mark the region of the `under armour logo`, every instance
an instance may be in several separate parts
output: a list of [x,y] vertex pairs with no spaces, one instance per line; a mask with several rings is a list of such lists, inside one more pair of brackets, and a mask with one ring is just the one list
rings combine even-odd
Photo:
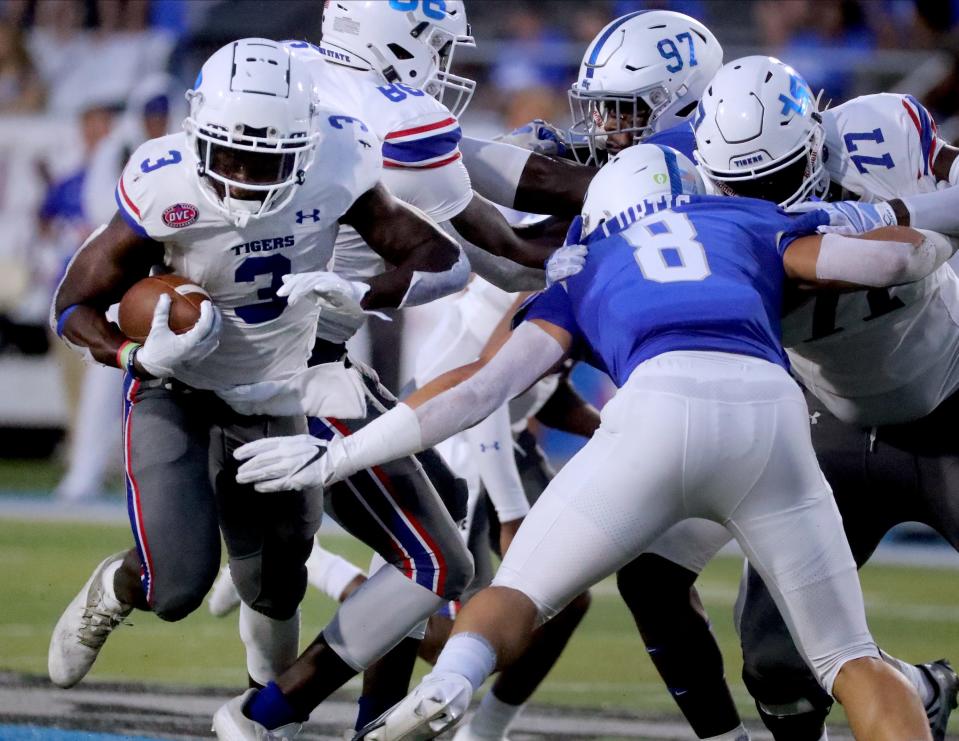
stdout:
[[307,219],[311,219],[313,223],[315,223],[320,220],[320,211],[317,209],[313,209],[312,213],[306,214],[301,210],[296,213],[296,224],[302,224]]
[[584,90],[589,90],[591,84],[589,79],[587,78],[588,79],[583,79],[580,84],[580,87]]
[[818,420],[821,415],[821,413],[817,411],[810,414],[810,425],[814,425],[818,424]]
[[480,448],[481,452],[486,452],[487,449],[492,450],[496,450],[496,451],[500,450],[500,443],[497,441],[489,445],[482,443],[480,444]]

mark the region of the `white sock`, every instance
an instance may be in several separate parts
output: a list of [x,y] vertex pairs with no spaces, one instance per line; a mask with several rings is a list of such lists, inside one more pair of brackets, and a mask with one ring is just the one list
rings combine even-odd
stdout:
[[245,646],[248,675],[256,682],[264,685],[273,680],[294,663],[298,654],[300,618],[299,610],[289,620],[275,620],[264,615],[241,603],[239,621],[239,632]]
[[488,739],[497,741],[504,738],[509,728],[524,708],[526,704],[514,705],[503,702],[491,690],[482,699],[477,710],[470,721],[469,728],[472,735],[478,739]]
[[909,664],[890,655],[880,649],[881,658],[888,664],[905,676],[910,683],[914,686],[917,691],[924,706],[928,706],[936,697],[936,690],[927,679],[924,673],[916,666]]
[[343,558],[324,549],[318,542],[314,540],[314,545],[307,562],[308,578],[309,583],[333,599],[339,602],[346,587],[358,576],[364,574],[361,569]]
[[121,601],[117,597],[114,586],[114,580],[117,572],[122,565],[124,559],[120,559],[108,566],[101,575],[101,585],[103,589],[103,600],[104,604],[109,610],[118,611],[130,607]]
[[709,737],[702,741],[750,741],[750,737],[748,732],[744,725],[741,724],[730,731],[714,737]]
[[437,660],[432,674],[451,673],[461,675],[469,681],[474,691],[493,673],[496,665],[496,655],[492,646],[486,638],[476,633],[457,633],[449,639]]

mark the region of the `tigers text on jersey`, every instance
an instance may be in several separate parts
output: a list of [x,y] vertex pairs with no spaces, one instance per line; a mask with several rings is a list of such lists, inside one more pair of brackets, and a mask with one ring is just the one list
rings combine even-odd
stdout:
[[211,356],[177,374],[180,380],[196,388],[213,389],[284,378],[304,368],[315,338],[317,311],[312,301],[304,301],[291,308],[276,293],[285,274],[325,270],[332,257],[339,219],[360,195],[377,185],[382,168],[377,143],[359,120],[325,109],[319,117],[320,136],[313,165],[291,200],[279,213],[250,221],[240,229],[208,205],[195,172],[196,162],[183,132],[146,142],[135,151],[120,178],[116,194],[120,214],[137,233],[163,244],[165,265],[207,289],[223,318],[220,346]]
[[[336,107],[353,113],[367,124],[382,148],[384,167],[382,177],[384,183],[397,198],[419,209],[439,224],[449,220],[466,208],[473,195],[471,183],[460,153],[459,144],[462,134],[458,121],[443,104],[423,91],[400,83],[387,85],[376,72],[356,69],[329,61],[316,47],[301,41],[283,42],[308,63],[321,101],[326,100]],[[352,278],[370,277],[384,270],[384,262],[351,227],[343,227],[337,241],[334,264],[337,272]]]
[[[889,424],[919,419],[959,388],[959,280],[948,264],[916,283],[885,289],[818,295],[783,318],[783,337],[795,375],[838,417],[847,422],[864,425]],[[929,192],[937,188],[931,165],[941,145],[932,116],[911,96],[879,94],[859,97],[822,114],[827,139],[825,163],[833,181],[868,201]]]
[[524,320],[542,319],[567,329],[580,344],[585,344],[594,363],[603,367],[620,387],[640,363],[663,353],[680,350],[725,352],[758,357],[788,368],[781,344],[779,323],[785,273],[781,256],[796,237],[812,233],[828,219],[820,210],[793,217],[767,201],[711,196],[676,196],[669,208],[647,216],[619,233],[591,244],[583,271],[567,280],[566,287],[555,285],[526,305]]

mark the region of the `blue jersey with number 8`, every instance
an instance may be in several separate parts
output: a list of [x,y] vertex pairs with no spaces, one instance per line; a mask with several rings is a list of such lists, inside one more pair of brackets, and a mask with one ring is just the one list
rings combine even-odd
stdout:
[[671,207],[645,217],[619,233],[591,244],[583,271],[535,298],[525,309],[524,320],[543,319],[566,328],[620,387],[639,363],[662,353],[680,350],[718,351],[759,357],[789,368],[780,338],[780,317],[785,274],[781,256],[795,238],[812,233],[828,220],[823,212],[815,211],[799,216],[787,214],[772,203],[750,199],[691,195]]

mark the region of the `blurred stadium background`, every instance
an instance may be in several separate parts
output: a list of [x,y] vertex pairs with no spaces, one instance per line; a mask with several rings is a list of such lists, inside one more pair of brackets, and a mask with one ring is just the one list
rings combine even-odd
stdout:
[[[118,371],[91,371],[50,336],[46,323],[50,296],[68,259],[92,229],[112,216],[114,187],[121,163],[141,140],[176,127],[183,114],[182,95],[207,55],[224,43],[244,35],[319,40],[322,0],[5,0],[0,7],[0,333],[0,670],[43,675],[48,630],[105,549],[126,548],[120,474]],[[463,124],[472,136],[491,137],[538,116],[563,127],[570,119],[565,95],[586,45],[610,19],[647,6],[677,10],[699,18],[715,32],[730,59],[752,53],[771,53],[794,65],[833,105],[863,93],[891,91],[915,94],[933,113],[946,140],[959,137],[959,0],[466,0],[478,48],[457,54],[455,70],[480,82]],[[903,527],[864,576],[875,629],[886,648],[914,661],[959,655],[959,558],[925,530]],[[611,588],[602,587],[591,616],[539,700],[668,715],[673,709]],[[120,632],[94,673],[95,678],[235,686],[241,673],[240,646],[231,626],[201,615],[173,627],[142,616],[134,630]],[[429,320],[414,310],[390,324],[378,323],[363,342],[390,386],[401,388],[409,373],[413,339]],[[739,562],[731,555],[707,571],[704,592],[725,650],[730,678],[738,681],[737,647],[730,620]],[[610,392],[606,381],[585,369],[573,376],[583,393],[599,405]],[[580,442],[543,429],[541,438],[557,465],[570,456]],[[321,626],[325,607],[314,608],[303,635]],[[86,423],[85,444],[71,448],[72,432]],[[736,690],[748,711],[744,689]],[[333,546],[351,547],[334,537]]]

